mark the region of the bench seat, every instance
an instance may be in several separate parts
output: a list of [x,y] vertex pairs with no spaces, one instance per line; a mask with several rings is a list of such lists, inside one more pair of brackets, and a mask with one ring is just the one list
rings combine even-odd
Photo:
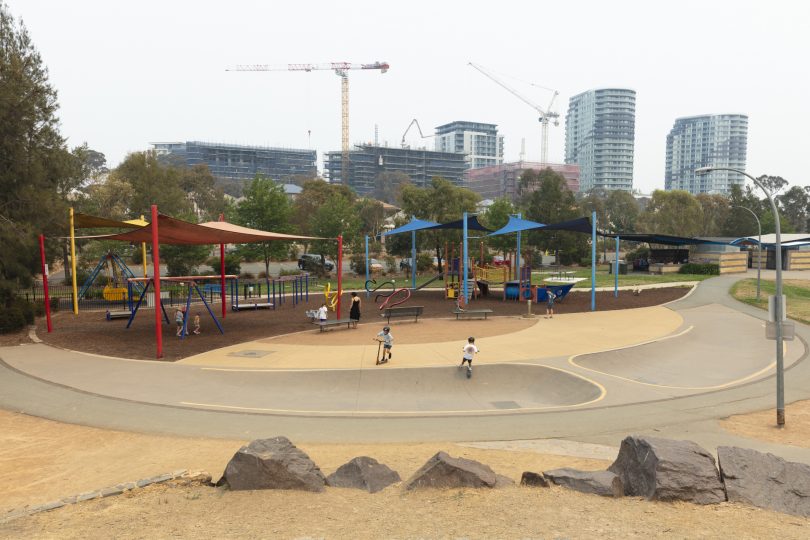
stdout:
[[492,309],[485,308],[481,309],[468,309],[462,310],[456,309],[451,312],[456,315],[456,319],[459,320],[460,317],[470,317],[483,316],[484,319],[487,319],[487,314],[493,313]]
[[328,328],[335,326],[339,326],[345,324],[347,325],[347,328],[351,328],[354,321],[351,319],[345,318],[347,319],[338,319],[321,321],[317,321],[313,323],[319,326],[322,333]]
[[109,309],[106,313],[106,320],[121,319],[126,318],[130,318],[132,313],[129,311],[109,311]]
[[414,317],[416,322],[418,322],[418,317],[423,314],[424,306],[409,306],[405,307],[398,307],[384,308],[384,312],[380,315],[386,319],[389,324],[391,318],[402,317]]
[[232,310],[234,311],[264,309],[269,309],[273,308],[274,304],[272,303],[241,303],[237,305],[232,305]]

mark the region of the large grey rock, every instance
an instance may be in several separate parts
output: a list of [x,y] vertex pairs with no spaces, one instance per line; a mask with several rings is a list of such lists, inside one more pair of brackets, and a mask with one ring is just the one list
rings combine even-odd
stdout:
[[327,477],[327,484],[336,487],[355,488],[364,489],[371,493],[377,492],[394,483],[401,481],[399,474],[371,457],[361,456],[353,459],[340,467],[333,473]]
[[562,468],[549,471],[546,471],[542,474],[553,483],[580,492],[612,497],[623,497],[624,491],[621,479],[617,475],[612,472],[606,471],[581,471],[569,468]]
[[662,501],[680,500],[701,504],[719,503],[725,500],[725,493],[713,456],[692,441],[682,441],[650,437],[628,436],[622,442],[617,458],[608,470],[618,475],[622,481],[626,495],[634,495]]
[[529,471],[526,471],[522,473],[520,485],[526,486],[539,487],[549,487],[549,483],[542,473],[537,473]]
[[454,458],[442,451],[430,458],[407,482],[404,488],[409,490],[419,487],[450,488],[466,487],[479,488],[493,488],[506,486],[514,483],[511,479],[497,474],[488,466],[476,461],[463,458]]
[[222,478],[216,485],[226,484],[234,490],[284,489],[320,492],[324,490],[325,480],[324,475],[307,454],[296,447],[285,437],[275,437],[275,438],[255,440],[239,449],[227,465]]
[[777,511],[801,516],[810,517],[810,466],[804,464],[789,462],[775,455],[742,448],[721,446],[717,450],[721,476],[724,482],[728,500],[732,502],[740,502]]

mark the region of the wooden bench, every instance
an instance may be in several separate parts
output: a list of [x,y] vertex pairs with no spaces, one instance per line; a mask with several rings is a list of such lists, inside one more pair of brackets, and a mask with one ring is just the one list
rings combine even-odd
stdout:
[[418,317],[423,314],[423,306],[405,306],[403,307],[395,307],[385,308],[381,316],[387,318],[387,321],[390,325],[390,319],[398,317],[409,317],[413,316],[415,318],[415,322],[418,322]]
[[338,326],[343,324],[347,324],[347,328],[351,328],[354,321],[351,319],[334,319],[336,320],[331,320],[317,321],[313,323],[318,325],[320,327],[320,331],[323,332],[328,328],[334,326]]
[[237,305],[232,305],[232,310],[237,311],[246,310],[269,309],[273,308],[274,304],[272,303],[241,303]]
[[472,317],[479,316],[483,315],[483,317],[486,321],[488,314],[493,313],[493,309],[488,309],[468,309],[462,310],[456,309],[451,312],[456,315],[456,319],[459,320],[459,318],[463,316],[468,317]]

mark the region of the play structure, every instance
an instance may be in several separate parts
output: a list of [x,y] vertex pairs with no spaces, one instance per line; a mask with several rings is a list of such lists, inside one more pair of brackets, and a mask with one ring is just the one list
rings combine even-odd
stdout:
[[[406,287],[397,289],[394,280],[389,280],[377,285],[376,280],[370,279],[365,282],[365,289],[368,294],[376,292],[384,287],[391,286],[391,292],[387,293],[380,292],[376,294],[374,300],[376,305],[382,297],[384,299],[377,309],[382,310],[397,306],[409,300],[411,296],[411,290]],[[393,299],[398,296],[403,297],[394,302]],[[375,284],[377,287],[370,287]]]
[[[180,338],[184,339],[187,334],[187,327],[193,293],[199,297],[220,332],[224,334],[224,330],[205,297],[205,295],[200,288],[198,282],[209,280],[219,280],[223,276],[215,275],[213,276],[197,276],[163,277],[161,281],[180,284],[186,287],[187,291],[182,328]],[[155,280],[151,278],[131,278],[127,281],[131,284],[140,283],[144,284],[142,291],[130,314],[126,328],[130,327],[143,303],[148,291]],[[167,325],[171,323],[159,292],[159,285],[154,287],[152,297],[157,312],[158,306]],[[226,275],[226,279],[236,280],[237,276]]]
[[[133,292],[128,285],[128,278],[135,278],[134,274],[118,255],[112,252],[108,252],[102,256],[78,292],[78,298],[84,298],[91,286],[102,276],[106,277],[106,283],[102,292],[103,298],[111,302],[127,302],[131,305],[132,296]],[[137,283],[134,293],[141,293],[143,287]]]
[[[275,309],[290,299],[295,306],[302,302],[309,302],[309,273],[304,273],[299,275],[285,276],[273,279],[269,278],[265,279],[266,289],[266,300],[262,302],[258,301],[263,295],[260,284],[244,284],[242,288],[243,292],[242,296],[243,300],[240,303],[239,294],[240,290],[238,277],[231,281],[230,288],[231,309],[235,311],[265,309]],[[219,293],[220,284],[209,284],[204,287],[204,292]],[[253,301],[254,293],[257,300]],[[287,286],[291,288],[287,293]]]

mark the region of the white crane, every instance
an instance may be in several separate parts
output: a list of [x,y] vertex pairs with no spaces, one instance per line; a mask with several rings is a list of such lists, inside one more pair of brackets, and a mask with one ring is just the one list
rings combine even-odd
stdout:
[[333,70],[341,79],[342,113],[342,151],[341,180],[343,184],[348,184],[349,156],[349,99],[348,70],[378,70],[382,73],[386,73],[390,66],[387,62],[377,62],[368,64],[357,64],[345,62],[337,62],[317,64],[288,64],[284,66],[275,66],[263,64],[238,65],[234,68],[225,71],[301,71],[310,72],[316,70]]
[[531,101],[520,93],[497,78],[481,66],[471,62],[468,63],[471,66],[511,93],[519,99],[533,108],[539,113],[539,121],[541,125],[541,163],[546,164],[548,151],[548,127],[549,121],[553,119],[555,127],[559,125],[559,113],[550,110],[559,92],[552,89],[546,89],[552,91],[552,96],[548,106],[544,109]]

